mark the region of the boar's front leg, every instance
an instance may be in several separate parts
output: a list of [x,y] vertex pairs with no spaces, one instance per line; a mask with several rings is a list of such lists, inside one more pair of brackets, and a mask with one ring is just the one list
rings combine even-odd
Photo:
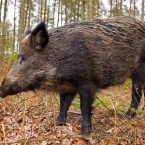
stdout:
[[60,110],[59,114],[57,118],[56,125],[62,125],[66,123],[67,115],[67,111],[68,111],[72,101],[75,95],[76,94],[60,94]]
[[95,86],[91,84],[86,84],[85,86],[84,84],[81,88],[80,86],[80,90],[79,94],[80,93],[81,104],[80,108],[81,106],[82,118],[82,128],[81,130],[82,134],[88,134],[90,133],[92,129],[91,122],[91,112],[93,108],[92,105],[94,101],[95,90]]

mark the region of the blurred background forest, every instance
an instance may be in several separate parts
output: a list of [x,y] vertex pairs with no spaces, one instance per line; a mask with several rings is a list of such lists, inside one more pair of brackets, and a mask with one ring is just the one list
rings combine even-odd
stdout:
[[49,28],[61,26],[70,23],[80,21],[88,21],[93,19],[111,17],[118,16],[122,16],[122,15],[134,17],[144,21],[144,6],[145,0],[0,0],[0,59],[8,60],[5,58],[15,59],[19,50],[19,41],[24,31],[28,28],[33,28],[37,23],[41,21],[45,21],[48,27]]

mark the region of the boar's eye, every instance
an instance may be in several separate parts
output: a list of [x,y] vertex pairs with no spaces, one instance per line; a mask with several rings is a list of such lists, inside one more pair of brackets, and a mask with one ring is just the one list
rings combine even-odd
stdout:
[[19,55],[18,57],[18,61],[20,65],[25,61],[25,56],[23,55]]

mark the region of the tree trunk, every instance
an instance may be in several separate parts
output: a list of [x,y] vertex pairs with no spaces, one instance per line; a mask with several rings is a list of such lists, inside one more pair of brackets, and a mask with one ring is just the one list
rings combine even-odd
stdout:
[[123,2],[124,1],[120,0],[120,14],[118,15],[122,16],[123,14],[122,8]]
[[14,22],[13,26],[14,24],[13,29],[13,45],[12,49],[14,50],[12,50],[14,53],[15,49],[15,43],[16,39],[15,41],[16,37],[16,0],[15,0],[14,5],[14,20],[13,24]]
[[134,11],[133,15],[135,18],[136,14],[136,4],[135,0],[134,1]]
[[141,21],[144,22],[144,0],[142,0],[142,4],[141,15]]
[[56,0],[55,0],[53,6],[53,24],[52,22],[54,28],[54,24],[55,22],[54,23],[55,16],[56,4]]
[[7,0],[5,0],[4,6],[4,10],[3,21],[5,24],[7,12]]
[[89,20],[93,19],[92,18],[92,7],[93,5],[92,0],[89,0]]
[[60,0],[58,2],[58,8],[57,21],[57,28],[59,26],[59,22],[60,18],[59,20],[60,14]]
[[110,0],[110,17],[112,17],[113,9],[113,4],[112,0]]
[[82,0],[82,5],[81,14],[81,18],[83,22],[85,19],[85,10],[86,4],[85,0]]
[[3,5],[3,0],[1,0],[0,3],[0,22],[1,24],[2,16],[2,5],[3,7],[2,3]]

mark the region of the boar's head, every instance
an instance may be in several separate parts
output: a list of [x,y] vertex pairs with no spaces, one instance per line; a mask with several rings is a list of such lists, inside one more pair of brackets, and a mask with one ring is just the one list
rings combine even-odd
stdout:
[[[36,26],[33,30],[33,31],[28,30],[23,34],[21,42],[21,46],[19,54],[17,59],[11,69],[2,82],[0,88],[0,97],[5,97],[8,95],[12,95],[23,91],[32,90],[39,87],[45,82],[46,77],[46,73],[48,78],[49,70],[50,69],[52,70],[52,66],[48,61],[48,56],[46,52],[48,48],[49,37],[48,32],[44,23],[45,22],[42,22]],[[52,76],[52,72],[51,71],[51,74]]]

